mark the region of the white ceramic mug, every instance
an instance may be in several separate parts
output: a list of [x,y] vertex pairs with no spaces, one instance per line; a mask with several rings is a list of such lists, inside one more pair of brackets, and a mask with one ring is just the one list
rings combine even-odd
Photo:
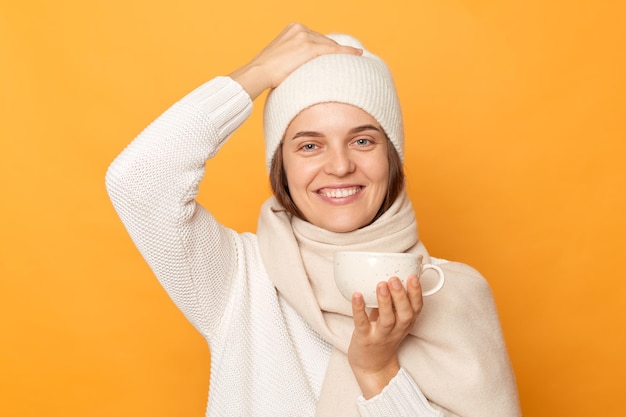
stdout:
[[[398,277],[406,289],[406,279],[411,275],[417,275],[422,285],[422,296],[428,296],[434,294],[443,287],[445,279],[443,271],[438,266],[431,264],[424,264],[422,255],[405,253],[372,252],[356,251],[340,251],[335,253],[333,261],[335,284],[345,298],[350,300],[354,292],[359,292],[363,295],[366,307],[377,307],[376,287],[379,282],[386,281],[392,277]],[[425,270],[434,270],[439,277],[433,286],[426,286],[422,279]]]

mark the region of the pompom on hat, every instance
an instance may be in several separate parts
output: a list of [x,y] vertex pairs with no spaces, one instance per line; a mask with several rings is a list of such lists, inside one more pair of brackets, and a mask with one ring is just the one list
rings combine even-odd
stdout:
[[340,44],[362,49],[364,53],[360,56],[347,54],[330,54],[319,56],[304,64],[294,71],[278,86],[268,94],[264,109],[264,130],[266,153],[266,165],[269,172],[273,157],[281,142],[288,125],[301,111],[313,105],[326,102],[335,102],[353,105],[365,111],[377,120],[396,149],[402,161],[404,160],[404,136],[402,115],[399,101],[391,73],[386,64],[378,57],[365,49],[358,40],[348,35],[340,34],[326,35]]

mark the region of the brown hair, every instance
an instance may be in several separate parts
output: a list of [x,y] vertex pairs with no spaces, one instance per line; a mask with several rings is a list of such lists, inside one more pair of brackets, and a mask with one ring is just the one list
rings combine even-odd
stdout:
[[[306,220],[292,199],[289,191],[288,184],[283,164],[282,147],[282,142],[278,147],[272,159],[269,176],[272,190],[275,197],[280,204],[291,214],[301,219]],[[372,222],[381,216],[394,202],[404,187],[405,178],[401,159],[395,147],[388,139],[387,144],[387,150],[389,165],[389,175],[386,195],[380,208]]]

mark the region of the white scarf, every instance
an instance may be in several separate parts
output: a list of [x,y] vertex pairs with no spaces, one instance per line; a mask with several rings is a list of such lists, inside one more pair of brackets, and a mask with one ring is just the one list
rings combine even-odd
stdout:
[[[281,296],[334,348],[326,374],[317,408],[317,417],[341,416],[346,417],[359,416],[355,400],[360,391],[346,356],[354,327],[350,302],[344,298],[334,284],[332,266],[333,252],[340,250],[358,250],[417,253],[424,256],[424,263],[431,262],[427,252],[419,239],[413,209],[407,194],[403,192],[389,209],[371,225],[348,233],[331,232],[290,215],[273,197],[262,206],[257,232],[261,255],[268,274]],[[413,329],[401,345],[399,352],[400,363],[411,375],[427,398],[450,415],[466,417],[516,417],[521,415],[515,381],[502,336],[495,306],[489,287],[475,270],[460,263],[447,263],[442,266],[446,279],[444,287],[437,294],[424,298],[424,306]]]

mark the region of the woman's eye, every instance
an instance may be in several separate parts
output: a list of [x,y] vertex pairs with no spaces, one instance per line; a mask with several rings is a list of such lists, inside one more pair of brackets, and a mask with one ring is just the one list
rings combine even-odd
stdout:
[[304,144],[301,148],[302,150],[307,151],[311,151],[316,149],[318,147],[314,144]]
[[372,142],[368,139],[362,138],[355,140],[356,145],[363,146],[369,145]]

